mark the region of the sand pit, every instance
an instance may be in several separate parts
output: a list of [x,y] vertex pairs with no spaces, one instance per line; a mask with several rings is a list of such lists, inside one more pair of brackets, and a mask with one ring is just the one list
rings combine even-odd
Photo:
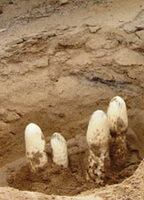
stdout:
[[[144,196],[142,188],[143,183],[140,171],[143,167],[144,148],[143,144],[144,138],[143,134],[144,128],[144,122],[143,118],[144,112],[144,83],[143,62],[144,64],[143,47],[144,30],[143,23],[143,0],[118,1],[96,1],[92,0],[88,2],[83,0],[71,1],[64,3],[57,1],[16,1],[0,1],[0,8],[0,125],[0,186],[5,187],[10,187],[25,191],[39,192],[45,194],[19,192],[18,190],[7,188],[0,190],[0,199],[4,198],[7,199],[12,195],[14,199],[32,198],[31,194],[39,199],[43,198],[48,199],[53,195],[74,196],[68,198],[77,199],[76,195],[92,195],[95,200],[95,196],[99,196],[106,199],[117,200],[133,199],[135,194],[138,200],[142,200]],[[126,163],[124,167],[120,169],[112,165],[107,172],[103,187],[99,187],[96,183],[86,181],[85,171],[87,165],[88,151],[85,139],[88,123],[91,115],[95,110],[100,109],[106,111],[110,100],[117,95],[121,96],[126,102],[128,111],[129,127],[126,137],[128,152]],[[47,142],[47,153],[49,162],[45,170],[41,171],[36,175],[30,172],[25,160],[25,155],[24,132],[26,126],[32,122],[37,124],[41,127]],[[55,165],[52,161],[49,145],[50,138],[54,132],[58,132],[62,134],[69,144],[68,149],[70,156],[69,164],[69,169],[64,169]],[[137,187],[135,181],[139,181],[139,190]],[[134,173],[137,168],[139,169]]]

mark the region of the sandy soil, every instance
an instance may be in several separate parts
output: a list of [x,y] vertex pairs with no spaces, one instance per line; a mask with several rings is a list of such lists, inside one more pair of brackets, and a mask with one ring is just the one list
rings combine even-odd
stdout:
[[[143,0],[133,1],[118,0],[112,1],[108,0],[98,1],[70,0],[65,4],[61,5],[60,1],[48,0],[37,1],[3,0],[0,3],[0,148],[1,186],[5,186],[8,184],[6,180],[9,175],[13,176],[9,184],[22,190],[29,190],[43,192],[47,194],[61,194],[74,195],[96,186],[86,183],[82,185],[85,181],[81,173],[84,173],[83,162],[79,167],[79,157],[86,159],[85,151],[82,155],[74,155],[71,157],[74,168],[78,168],[77,172],[73,172],[73,166],[70,171],[65,172],[60,169],[56,169],[53,173],[53,166],[47,170],[46,180],[42,181],[40,174],[39,177],[40,182],[36,180],[31,176],[27,178],[28,170],[24,162],[22,167],[20,159],[24,157],[25,153],[23,136],[26,125],[31,122],[37,123],[43,130],[45,137],[50,137],[55,131],[60,132],[69,140],[80,134],[84,137],[86,132],[89,118],[92,112],[98,109],[102,109],[106,111],[108,104],[111,98],[116,95],[122,96],[126,101],[128,109],[130,131],[127,136],[127,141],[129,149],[129,158],[128,162],[136,164],[133,170],[135,170],[137,165],[144,156],[144,137],[143,133],[144,129],[144,121],[143,117],[144,113],[144,74],[143,72],[144,58],[143,54],[144,50],[144,4]],[[57,184],[58,180],[68,186],[70,189],[58,189]],[[117,181],[120,182],[125,178],[133,173],[131,167],[124,176]],[[71,177],[72,184],[68,182],[67,177]],[[13,173],[17,170],[17,178]],[[18,183],[23,179],[23,185]],[[56,188],[53,191],[49,188]],[[121,172],[117,172],[117,176]]]

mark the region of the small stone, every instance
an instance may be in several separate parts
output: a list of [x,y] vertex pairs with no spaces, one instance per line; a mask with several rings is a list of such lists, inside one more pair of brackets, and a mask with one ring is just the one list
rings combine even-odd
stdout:
[[0,118],[3,122],[7,123],[15,121],[19,119],[20,119],[20,115],[16,113],[17,112],[10,110],[12,111],[5,110],[4,108],[0,108]]
[[4,116],[3,121],[7,123],[19,120],[20,119],[20,115],[13,111],[9,111],[11,112],[7,112],[5,118]]
[[4,32],[8,29],[4,28],[2,29],[0,29],[0,33]]
[[88,21],[84,24],[88,27],[97,27],[97,23],[94,21]]
[[123,30],[127,33],[130,34],[128,33],[132,33],[136,32],[136,27],[131,23],[127,23],[123,26]]
[[69,3],[68,2],[68,0],[59,0],[59,4],[62,5]]
[[100,26],[95,26],[97,27],[89,27],[90,32],[93,33],[95,33],[102,28],[98,27]]
[[59,25],[58,27],[57,25],[57,30],[68,30],[69,28],[69,26],[67,25]]

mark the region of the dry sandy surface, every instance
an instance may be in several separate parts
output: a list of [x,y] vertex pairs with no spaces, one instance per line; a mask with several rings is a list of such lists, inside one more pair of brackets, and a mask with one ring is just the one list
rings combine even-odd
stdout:
[[[97,200],[101,199],[108,200],[144,200],[144,177],[142,172],[144,171],[144,162],[142,162],[135,173],[134,172],[144,156],[144,57],[144,4],[143,0],[68,0],[65,4],[58,0],[1,0],[0,3],[0,168],[0,187],[0,199],[17,199],[21,200],[26,199],[69,199],[74,200],[91,199]],[[85,162],[87,162],[87,149],[81,150],[85,137],[89,118],[93,111],[97,109],[102,109],[106,111],[110,99],[117,95],[122,96],[125,100],[127,104],[129,119],[129,130],[127,134],[128,155],[127,164],[124,169],[116,169],[111,171],[108,175],[104,187],[98,189],[96,185],[85,182]],[[76,145],[71,146],[69,150],[71,153],[71,162],[70,169],[66,171],[55,166],[50,162],[47,170],[33,177],[26,165],[25,159],[24,138],[24,130],[26,125],[31,122],[37,123],[42,129],[48,144],[50,136],[56,131],[62,133],[67,141],[77,141],[80,148],[77,154]],[[53,196],[56,195],[79,195],[81,196],[65,197]],[[25,190],[40,192],[41,193],[18,191]],[[8,187],[9,186],[17,188],[18,190]]]

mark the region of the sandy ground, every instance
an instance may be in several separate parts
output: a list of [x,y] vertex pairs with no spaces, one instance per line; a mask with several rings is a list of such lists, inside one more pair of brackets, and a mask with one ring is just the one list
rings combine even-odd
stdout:
[[[19,168],[19,159],[23,158],[25,154],[24,145],[24,130],[27,124],[31,122],[37,123],[43,130],[45,137],[50,137],[55,131],[60,132],[64,135],[67,140],[71,139],[80,133],[84,138],[90,116],[95,109],[102,109],[106,111],[109,102],[112,97],[116,95],[122,96],[126,101],[128,109],[130,133],[127,137],[127,142],[130,149],[130,156],[134,163],[139,162],[144,156],[144,148],[143,144],[144,138],[144,121],[143,117],[144,113],[144,75],[143,71],[144,59],[144,4],[143,0],[133,1],[118,0],[112,1],[108,0],[98,1],[70,0],[65,4],[60,5],[59,1],[49,0],[36,1],[2,0],[0,4],[0,113],[0,166],[2,170],[1,186],[6,186],[7,170],[13,174],[12,167],[15,170]],[[34,186],[30,184],[31,188],[19,185],[19,189],[26,190],[25,189],[43,192],[40,188],[44,186],[42,181],[41,186],[32,178],[29,183],[34,182]],[[17,188],[18,181],[24,180],[28,169],[24,166],[25,173],[10,183]],[[73,195],[73,192],[61,192],[57,190],[45,192],[48,194],[65,194]],[[95,186],[88,186],[86,183],[76,194]],[[73,185],[77,188],[77,183],[81,185],[83,181],[78,179]],[[78,156],[73,161],[78,167]],[[63,181],[64,175],[61,175],[59,180]],[[57,188],[53,181],[51,186]],[[56,172],[50,176],[52,180]],[[129,176],[133,173],[130,168]],[[78,173],[84,172],[80,168]],[[127,200],[127,196],[122,198]]]

